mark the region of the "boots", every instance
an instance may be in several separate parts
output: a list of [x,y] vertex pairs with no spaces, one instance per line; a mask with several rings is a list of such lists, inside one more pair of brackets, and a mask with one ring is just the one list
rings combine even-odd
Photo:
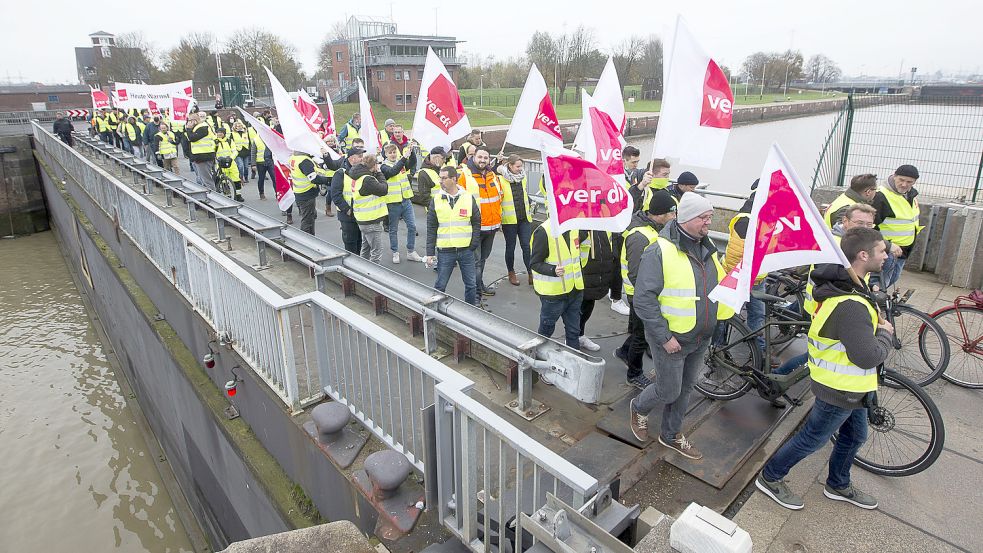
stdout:
[[287,217],[286,224],[291,225],[295,224],[294,223],[292,213],[291,213],[287,215]]
[[519,285],[519,281],[515,272],[513,271],[509,271],[508,276],[509,283],[514,286],[518,286]]

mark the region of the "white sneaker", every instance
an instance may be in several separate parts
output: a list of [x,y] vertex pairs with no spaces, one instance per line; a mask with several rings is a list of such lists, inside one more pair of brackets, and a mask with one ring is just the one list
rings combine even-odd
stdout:
[[399,264],[400,262],[400,256],[398,252],[394,252],[393,255],[392,260],[394,264]]
[[622,315],[628,316],[630,312],[630,309],[623,297],[622,299],[616,301],[612,300],[611,307],[614,311]]
[[415,251],[410,251],[407,255],[407,260],[409,261],[418,262],[422,262],[425,260]]
[[601,349],[600,346],[591,340],[586,336],[579,336],[579,342],[580,348],[589,351],[598,351]]

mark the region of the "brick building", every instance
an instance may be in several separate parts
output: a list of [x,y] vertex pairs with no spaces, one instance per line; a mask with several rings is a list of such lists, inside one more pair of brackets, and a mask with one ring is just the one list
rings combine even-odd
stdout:
[[372,100],[378,101],[393,111],[413,111],[416,107],[425,65],[428,47],[432,48],[444,64],[453,79],[463,60],[459,60],[456,55],[456,45],[458,41],[453,37],[402,35],[393,34],[367,38],[363,41],[366,49],[364,76],[368,94]]
[[4,112],[13,111],[27,111],[73,109],[84,109],[91,108],[91,98],[88,86],[80,85],[45,85],[37,83],[18,85],[0,85],[0,111]]
[[111,87],[116,80],[123,82],[150,82],[150,71],[139,48],[118,47],[115,35],[102,31],[88,35],[92,44],[82,47],[75,47],[75,54],[79,84],[90,85],[97,88],[104,87]]
[[336,101],[357,101],[357,86],[352,82],[361,77],[371,100],[379,102],[394,111],[415,111],[428,49],[432,47],[453,78],[464,61],[457,58],[456,46],[459,41],[454,37],[397,34],[397,26],[391,20],[352,16],[346,23],[347,39],[329,43],[330,67],[326,89]]

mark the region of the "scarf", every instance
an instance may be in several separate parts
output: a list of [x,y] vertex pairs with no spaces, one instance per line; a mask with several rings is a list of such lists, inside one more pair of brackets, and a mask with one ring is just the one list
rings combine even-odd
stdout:
[[524,171],[520,171],[519,173],[512,173],[510,169],[506,166],[503,171],[502,175],[508,182],[513,183],[518,183],[522,181],[526,176]]

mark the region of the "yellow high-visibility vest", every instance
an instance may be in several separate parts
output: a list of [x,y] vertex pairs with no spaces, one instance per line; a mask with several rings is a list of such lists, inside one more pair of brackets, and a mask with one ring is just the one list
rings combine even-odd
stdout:
[[467,194],[461,194],[452,208],[449,197],[445,192],[441,192],[433,197],[435,213],[438,221],[436,249],[459,248],[470,248],[472,233],[471,217],[473,213],[473,201],[471,196]]
[[[385,203],[400,203],[405,198],[412,198],[412,192],[409,181],[409,173],[404,168],[396,175],[387,179],[388,187],[388,193],[385,197]],[[396,162],[389,162],[388,160],[383,162],[388,167],[394,166]]]
[[173,132],[169,132],[159,131],[156,136],[159,138],[158,149],[158,154],[162,156],[166,156],[177,153],[176,144],[175,145],[176,139]]
[[[669,178],[653,178],[644,190],[640,210],[647,212],[652,198],[653,198],[654,192],[667,188],[669,184]],[[670,194],[676,202],[678,207],[678,200],[675,196]],[[637,206],[635,210],[639,210]]]
[[[697,320],[696,305],[699,299],[696,295],[695,277],[687,254],[679,250],[674,243],[660,236],[655,243],[661,248],[664,285],[658,296],[662,315],[667,321],[671,332],[678,334],[683,334],[695,328]],[[717,302],[717,320],[729,319],[734,314],[733,310],[722,303]],[[715,251],[711,257],[717,273],[716,285],[727,275]],[[713,289],[707,286],[708,291]]]
[[215,150],[215,142],[216,138],[210,127],[205,122],[199,122],[192,130],[193,133],[204,127],[208,130],[207,134],[203,137],[190,143],[191,154],[196,154],[213,153]]
[[827,225],[831,228],[839,221],[832,221],[832,216],[841,208],[850,206],[858,202],[856,202],[843,193],[838,196],[829,206],[824,214],[824,219]]
[[[502,224],[518,224],[518,218],[511,183],[503,177],[499,176],[500,187],[502,191]],[[531,223],[532,217],[528,196],[527,185],[527,178],[524,176],[521,182],[522,194],[522,201],[525,207],[526,221]]]
[[877,227],[884,238],[899,246],[905,247],[914,243],[917,233],[925,227],[918,225],[919,209],[917,199],[913,199],[910,205],[905,197],[882,185],[880,189],[894,212],[894,217],[884,219]]
[[290,169],[290,177],[292,189],[295,194],[303,193],[313,189],[315,185],[309,176],[303,173],[299,167],[300,163],[311,158],[307,155],[295,154],[289,158]]
[[361,184],[368,175],[364,175],[353,181],[352,186],[352,208],[354,216],[357,222],[371,222],[387,216],[388,210],[385,196],[363,195],[360,192]]
[[253,128],[249,128],[248,132],[249,136],[256,148],[256,157],[257,161],[262,160],[265,158],[266,145]]
[[809,329],[808,336],[808,366],[810,370],[810,377],[816,382],[833,389],[848,392],[862,393],[877,390],[877,368],[863,369],[851,362],[842,343],[838,340],[834,340],[820,336],[820,331],[836,307],[846,301],[855,301],[865,305],[876,333],[878,318],[877,312],[871,304],[858,294],[850,294],[826,299],[821,303]]
[[236,154],[243,149],[249,150],[249,137],[248,132],[243,132],[233,131],[231,136],[233,144],[236,150]]
[[[564,238],[557,239],[552,235],[548,221],[542,225],[548,244],[548,255],[544,262],[563,268],[565,273],[561,276],[543,274],[532,270],[534,291],[541,296],[556,296],[584,289],[579,236],[577,231],[571,231],[568,239]],[[530,239],[530,247],[535,239],[536,231]]]
[[[634,287],[629,278],[629,266],[627,258],[627,247],[622,246],[621,255],[621,274],[626,295],[634,296]],[[658,238],[658,231],[652,227],[647,225],[635,227],[623,233],[625,242],[631,234],[638,233],[643,234],[648,240],[649,245],[654,244]]]

